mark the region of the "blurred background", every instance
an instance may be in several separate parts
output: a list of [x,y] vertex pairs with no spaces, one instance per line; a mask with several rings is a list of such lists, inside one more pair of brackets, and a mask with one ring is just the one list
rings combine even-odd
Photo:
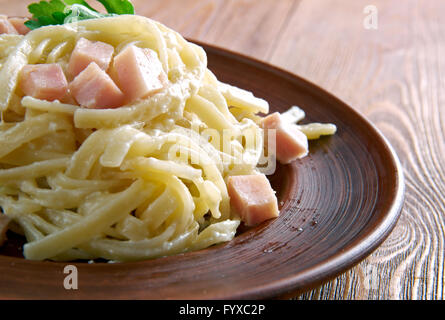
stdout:
[[[292,298],[301,299],[444,299],[445,185],[445,109],[444,105],[445,35],[443,16],[445,1],[386,0],[132,0],[137,13],[158,20],[189,38],[209,43],[259,59],[283,68],[307,79],[326,89],[364,114],[382,131],[395,148],[404,167],[407,186],[404,210],[395,229],[386,241],[371,256],[349,271],[320,287]],[[26,16],[28,1],[0,0],[0,13],[8,15]],[[369,276],[376,277],[370,282]]]

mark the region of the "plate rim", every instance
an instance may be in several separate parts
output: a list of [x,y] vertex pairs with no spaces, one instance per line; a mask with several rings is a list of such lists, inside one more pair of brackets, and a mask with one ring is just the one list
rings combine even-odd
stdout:
[[[193,39],[185,38],[189,41],[203,47],[205,51],[211,50],[250,65],[260,67],[264,70],[290,79],[295,78],[298,82],[306,84],[305,88],[309,89],[311,93],[317,92],[341,105],[346,110],[362,120],[373,132],[373,136],[377,137],[389,156],[386,160],[390,160],[393,169],[395,188],[394,196],[383,216],[374,227],[359,238],[349,243],[347,250],[339,252],[307,269],[281,279],[273,281],[263,285],[246,288],[230,294],[218,296],[209,299],[266,299],[274,297],[278,298],[305,292],[326,282],[345,272],[361,262],[383,243],[395,227],[401,215],[405,197],[405,179],[402,166],[396,152],[389,141],[377,127],[365,116],[358,110],[354,108],[327,90],[309,80],[282,68],[251,56],[212,44]],[[19,260],[29,262],[31,266],[36,263],[45,263],[40,261],[28,261],[20,258],[0,256],[0,266],[4,260],[15,261]],[[0,299],[7,297],[7,293],[0,290]],[[144,263],[142,261],[125,263],[129,265],[136,263]],[[54,262],[58,264],[65,262]],[[207,299],[203,295],[202,299]]]

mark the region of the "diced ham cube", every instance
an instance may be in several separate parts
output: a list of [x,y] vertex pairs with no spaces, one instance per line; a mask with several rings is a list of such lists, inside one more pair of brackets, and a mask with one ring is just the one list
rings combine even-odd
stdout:
[[157,56],[156,52],[150,49],[143,49],[133,45],[129,45],[120,52],[114,59],[114,66],[121,89],[125,94],[128,101],[133,101],[141,98],[145,98],[154,94],[162,89],[166,80],[166,76],[163,70],[162,65]]
[[11,222],[11,219],[7,216],[4,214],[0,213],[0,246],[2,246],[6,239],[6,233],[9,227],[9,223]]
[[305,157],[308,153],[308,140],[305,134],[299,130],[296,125],[283,121],[279,113],[277,112],[269,115],[263,119],[262,126],[265,130],[270,129],[275,129],[275,138],[276,136],[275,147],[276,157],[281,163],[286,164],[299,158]]
[[18,34],[17,30],[15,29],[13,25],[6,17],[7,16],[0,16],[0,34]]
[[279,214],[277,199],[273,190],[268,180],[264,174],[260,174],[256,175],[229,176],[228,180],[228,191],[231,205],[240,216],[242,221],[248,226],[254,226],[264,221],[278,216]]
[[30,30],[24,23],[29,19],[18,17],[11,17],[9,18],[8,19],[11,24],[12,24],[19,34],[24,35],[26,35]]
[[102,70],[107,70],[113,55],[114,51],[114,47],[106,43],[98,41],[94,42],[84,38],[80,38],[77,42],[75,47],[71,55],[68,66],[68,71],[72,76],[76,76],[88,66],[91,62],[95,62]]
[[68,91],[68,84],[66,78],[60,65],[56,64],[36,64],[34,65],[27,65],[23,67],[20,74],[19,83],[20,87],[24,94],[39,99],[51,101],[64,99]]
[[70,83],[69,87],[72,95],[81,106],[89,108],[115,108],[121,106],[124,100],[124,95],[111,78],[111,77],[94,62],[93,62],[85,69]]

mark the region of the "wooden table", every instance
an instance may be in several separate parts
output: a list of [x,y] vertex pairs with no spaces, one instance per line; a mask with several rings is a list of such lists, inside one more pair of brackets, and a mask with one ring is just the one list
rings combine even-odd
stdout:
[[[406,199],[402,214],[395,229],[386,241],[370,256],[355,267],[333,280],[309,292],[300,295],[295,299],[445,299],[445,270],[444,266],[445,236],[445,79],[445,25],[443,21],[445,1],[437,0],[422,1],[370,0],[133,0],[137,13],[156,19],[190,38],[210,43],[252,56],[291,71],[325,88],[364,114],[385,134],[396,150],[403,166],[406,180]],[[27,15],[26,7],[31,1],[0,0],[0,12],[9,15]]]

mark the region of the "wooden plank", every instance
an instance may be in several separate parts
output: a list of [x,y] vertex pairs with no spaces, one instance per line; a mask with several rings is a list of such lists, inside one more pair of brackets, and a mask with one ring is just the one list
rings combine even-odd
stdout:
[[[133,2],[138,13],[155,19],[163,23],[187,37],[203,41],[265,60],[275,48],[275,41],[279,36],[298,3],[298,0],[264,0],[260,1],[252,0],[215,0],[199,1],[191,0],[179,1],[175,0],[159,1],[151,1],[135,0]],[[181,12],[180,16],[175,15],[175,12]]]
[[362,112],[383,132],[395,148],[404,166],[407,186],[405,207],[397,227],[384,244],[367,259],[345,274],[323,286],[300,296],[299,299],[444,299],[444,243],[445,145],[444,127],[445,122],[443,89],[444,51],[445,47],[443,35],[445,30],[440,13],[445,9],[445,3],[437,1],[421,2],[405,1],[403,6],[397,1],[372,1],[378,10],[378,30],[368,30],[363,27],[364,9],[368,1],[340,1],[313,0],[302,2],[288,24],[274,53],[270,59],[272,63],[292,71],[320,85],[349,103]]

